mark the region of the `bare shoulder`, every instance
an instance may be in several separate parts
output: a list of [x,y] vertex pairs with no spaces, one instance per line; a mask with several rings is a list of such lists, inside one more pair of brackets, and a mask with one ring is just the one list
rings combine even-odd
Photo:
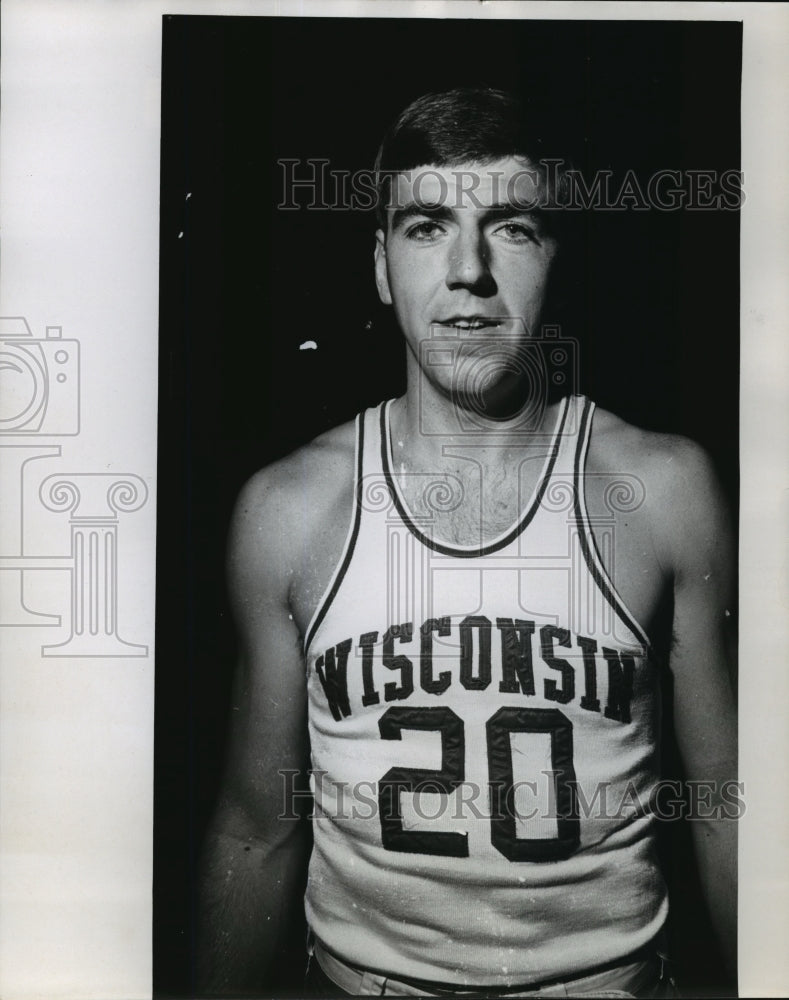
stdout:
[[689,438],[679,435],[649,431],[631,424],[614,414],[599,407],[595,409],[592,444],[595,459],[602,459],[607,467],[614,469],[626,467],[634,472],[647,474],[651,481],[664,482],[669,489],[678,476],[690,475],[694,479],[700,474],[707,476],[713,474],[712,464],[707,454],[701,446]]
[[248,585],[263,580],[286,596],[304,564],[305,553],[314,550],[322,539],[329,542],[334,524],[342,522],[352,503],[355,442],[355,425],[352,421],[328,431],[290,454],[255,473],[240,490],[232,517],[228,543],[228,565],[231,587],[235,577],[248,593]]
[[245,521],[251,519],[256,522],[259,514],[265,514],[271,525],[281,516],[283,522],[279,527],[286,527],[289,520],[300,517],[306,504],[313,517],[320,516],[320,507],[329,506],[347,479],[346,472],[352,470],[355,444],[354,422],[352,421],[326,432],[283,458],[261,469],[246,482],[239,493],[235,514]]
[[634,426],[612,413],[598,408],[595,412],[588,467],[599,473],[636,476],[643,495],[643,508],[654,541],[675,570],[694,555],[708,551],[729,535],[728,514],[725,501],[712,460],[699,444],[684,436],[653,432]]

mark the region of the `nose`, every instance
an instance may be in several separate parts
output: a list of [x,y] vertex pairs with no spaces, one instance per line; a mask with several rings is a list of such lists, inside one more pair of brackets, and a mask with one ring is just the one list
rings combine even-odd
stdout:
[[491,295],[497,290],[488,264],[488,249],[481,233],[474,230],[459,233],[450,248],[447,269],[446,284],[449,289],[467,289],[481,296]]

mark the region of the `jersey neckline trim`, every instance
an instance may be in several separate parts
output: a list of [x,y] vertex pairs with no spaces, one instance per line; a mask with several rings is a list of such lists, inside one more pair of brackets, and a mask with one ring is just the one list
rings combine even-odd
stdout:
[[569,409],[571,397],[567,395],[562,402],[562,408],[558,414],[547,455],[539,478],[524,512],[515,524],[502,535],[483,545],[471,546],[452,545],[435,540],[424,534],[414,522],[401,494],[392,470],[393,462],[389,415],[393,399],[382,405],[380,413],[381,463],[384,477],[391,497],[400,517],[411,533],[425,546],[444,555],[462,558],[478,558],[497,552],[511,544],[527,527],[537,512],[551,477],[556,462]]
[[318,629],[325,617],[339,589],[350,564],[359,532],[361,517],[361,499],[360,492],[362,487],[364,440],[364,412],[356,417],[356,434],[355,477],[353,494],[354,498],[354,512],[352,521],[347,534],[342,557],[319,603],[307,631],[304,643],[305,656]]
[[574,479],[574,498],[576,519],[582,530],[579,533],[582,552],[590,572],[594,580],[604,597],[637,639],[642,643],[647,651],[654,654],[654,650],[646,633],[626,607],[603,564],[591,526],[590,520],[586,506],[584,480],[587,455],[591,436],[592,416],[595,408],[591,400],[586,400],[583,410],[580,423],[578,445],[575,458]]

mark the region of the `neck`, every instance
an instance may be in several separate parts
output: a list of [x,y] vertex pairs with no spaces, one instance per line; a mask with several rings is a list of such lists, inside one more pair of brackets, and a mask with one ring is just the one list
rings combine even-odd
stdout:
[[486,397],[466,398],[445,394],[430,383],[420,371],[412,378],[410,371],[406,394],[394,403],[390,414],[393,450],[438,457],[468,449],[480,459],[487,451],[504,461],[515,448],[520,453],[534,443],[544,444],[545,436],[553,430],[557,405],[548,403],[543,397],[531,398],[521,385],[518,392],[500,393],[497,400]]

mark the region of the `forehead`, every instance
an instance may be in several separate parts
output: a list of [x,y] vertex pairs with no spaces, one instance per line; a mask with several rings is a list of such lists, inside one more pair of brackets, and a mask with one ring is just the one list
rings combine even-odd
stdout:
[[529,160],[510,157],[487,163],[467,162],[444,167],[425,165],[397,174],[393,179],[387,208],[391,211],[419,204],[452,210],[465,209],[483,209],[493,206],[511,206],[523,210],[533,210],[545,204],[546,186],[542,174]]

